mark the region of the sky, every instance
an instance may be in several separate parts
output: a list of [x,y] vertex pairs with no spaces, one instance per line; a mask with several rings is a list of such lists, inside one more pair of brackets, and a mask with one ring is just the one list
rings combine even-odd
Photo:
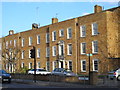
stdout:
[[96,4],[104,7],[104,10],[115,7],[119,6],[118,5],[118,1],[116,0],[113,2],[110,0],[109,1],[111,2],[104,2],[106,0],[103,0],[103,2],[94,2],[95,1],[89,2],[87,1],[85,2],[73,0],[68,0],[66,3],[64,0],[60,0],[57,2],[53,0],[51,1],[43,1],[29,0],[27,1],[23,0],[19,1],[19,0],[17,2],[14,0],[11,1],[11,2],[7,0],[2,0],[4,1],[0,2],[0,11],[2,14],[0,16],[0,26],[1,28],[0,33],[0,37],[3,37],[8,35],[9,34],[9,30],[14,30],[15,33],[26,31],[31,29],[32,27],[32,23],[40,23],[40,26],[43,26],[51,24],[52,21],[50,20],[54,17],[57,17],[59,20],[59,22],[62,21],[73,18],[81,16],[88,14],[93,13],[94,9],[94,7]]

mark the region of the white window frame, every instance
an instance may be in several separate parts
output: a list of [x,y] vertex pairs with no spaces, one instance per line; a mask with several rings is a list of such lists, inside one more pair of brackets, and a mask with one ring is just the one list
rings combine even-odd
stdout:
[[52,34],[52,41],[56,41],[57,37],[58,36],[54,34],[57,34],[56,31],[53,31]]
[[40,58],[40,48],[38,48],[37,51],[37,58]]
[[[95,41],[92,41],[92,52],[93,54],[97,54],[98,53],[98,41],[96,40]],[[96,48],[96,51],[95,51]],[[95,46],[97,46],[95,47]],[[97,44],[97,45],[96,45]]]
[[95,21],[93,24],[92,22],[92,35],[98,35],[98,25]]
[[71,71],[70,66],[70,62],[72,62],[72,69],[73,71],[73,64],[72,60],[69,60],[68,63],[68,69],[70,69]]
[[29,49],[29,58],[32,58],[30,57],[31,53],[30,55],[31,51]]
[[29,46],[33,45],[32,44],[32,37],[29,37]]
[[[72,52],[72,44],[70,42],[67,46],[67,55],[72,55],[72,53],[69,53]],[[70,50],[70,44],[71,45],[71,52]]]
[[[84,69],[83,68],[85,64],[85,69],[86,69],[86,60],[81,60],[81,72],[86,72],[86,70],[82,70]],[[84,65],[83,63],[84,61],[85,63]]]
[[53,46],[52,49],[52,56],[56,56],[56,52],[57,50],[56,46]]
[[49,71],[50,71],[50,62],[48,61],[46,61],[46,70]]
[[29,65],[29,69],[32,69],[32,63],[30,61]]
[[50,55],[50,48],[48,47],[46,47],[46,57],[49,57]]
[[21,63],[21,68],[24,68],[24,62]]
[[6,49],[8,49],[8,41],[6,41]]
[[39,61],[37,64],[37,65],[38,70],[41,66]]
[[21,59],[24,59],[25,51],[23,50],[21,55]]
[[40,35],[37,35],[37,44],[40,44]]
[[16,47],[16,38],[14,41],[14,47]]
[[57,69],[57,61],[53,61],[53,71],[56,67]]
[[22,45],[20,46],[24,47],[25,39],[23,37],[21,43],[22,41]]
[[[64,29],[60,29],[62,30],[59,30],[59,37],[63,37],[64,35]],[[63,31],[63,35],[62,33]]]
[[[83,42],[81,44],[81,54],[86,54],[86,44],[87,43]],[[85,52],[83,52],[83,45],[85,45]]]
[[81,26],[80,27],[80,36],[82,37],[86,37],[86,27],[87,26],[83,25]]
[[49,33],[46,33],[46,43],[49,43]]
[[[67,39],[71,39],[72,37],[72,28],[70,27],[68,28],[67,29]],[[71,29],[71,33],[70,31]],[[70,36],[70,34],[71,34],[71,35]]]
[[12,40],[10,40],[10,45],[12,45]]
[[[98,61],[100,60],[96,59],[93,59],[93,71],[99,72],[98,71],[99,69],[99,62]],[[97,67],[98,69],[96,71],[95,68],[95,61],[97,61]]]
[[63,46],[63,56],[65,54],[65,50],[64,43],[60,43],[58,47],[59,51],[58,49],[59,53],[59,55],[62,55],[62,51],[61,53],[62,49],[61,46]]

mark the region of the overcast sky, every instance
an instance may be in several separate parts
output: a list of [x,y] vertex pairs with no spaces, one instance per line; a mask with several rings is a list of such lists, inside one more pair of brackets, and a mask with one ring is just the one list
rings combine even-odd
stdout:
[[[104,7],[104,11],[106,9],[113,8],[118,6],[118,0],[114,0],[114,2],[111,1],[113,0],[109,0],[109,2],[88,2],[85,0],[87,2],[82,2],[81,0],[68,0],[66,3],[65,0],[60,0],[57,2],[58,0],[39,0],[39,2],[35,0],[21,0],[17,2],[14,1],[16,0],[11,0],[11,2],[7,0],[3,0],[1,4],[0,2],[0,12],[2,13],[2,17],[0,14],[0,19],[2,19],[0,23],[0,26],[2,26],[1,30],[2,32],[2,36],[4,36],[8,35],[9,30],[14,30],[15,34],[16,33],[24,31],[31,29],[32,23],[40,23],[40,26],[43,26],[51,24],[51,18],[56,17],[61,21],[77,17],[85,15],[91,13],[93,13],[94,9],[94,7],[96,4]],[[90,0],[92,1],[94,0]],[[102,0],[104,1],[106,0]],[[48,2],[49,1],[51,2]]]

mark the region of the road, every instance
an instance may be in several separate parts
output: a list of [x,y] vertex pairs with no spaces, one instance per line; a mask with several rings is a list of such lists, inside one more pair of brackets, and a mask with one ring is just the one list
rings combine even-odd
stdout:
[[[22,88],[20,89],[25,88],[23,89],[28,88],[34,88],[32,89],[37,88],[59,88],[59,87],[45,86],[44,86],[37,84],[24,84],[12,82],[13,83],[8,84],[10,83],[4,83],[2,84],[2,88],[3,90],[7,88],[17,88],[15,89]],[[1,87],[0,86],[0,88],[1,88]]]

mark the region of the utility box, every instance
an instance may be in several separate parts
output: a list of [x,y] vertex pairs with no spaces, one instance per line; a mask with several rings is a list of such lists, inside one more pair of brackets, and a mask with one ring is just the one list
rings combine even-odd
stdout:
[[96,85],[98,81],[98,72],[92,71],[90,73],[90,84],[92,85]]

